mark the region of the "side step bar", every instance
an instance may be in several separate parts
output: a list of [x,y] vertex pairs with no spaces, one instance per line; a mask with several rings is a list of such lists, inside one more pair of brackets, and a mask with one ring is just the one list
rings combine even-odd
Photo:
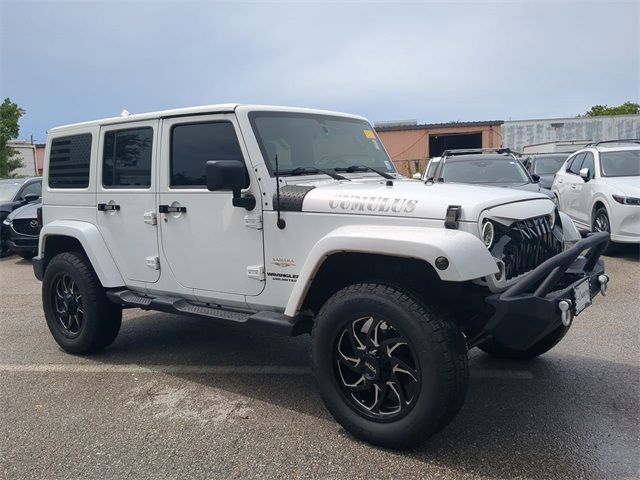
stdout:
[[181,298],[173,297],[155,297],[147,296],[125,289],[123,290],[110,290],[106,292],[108,299],[114,303],[127,307],[137,307],[143,309],[177,314],[181,314],[210,319],[230,324],[240,324],[290,336],[294,336],[310,332],[311,324],[310,318],[305,316],[290,317],[280,313],[269,311],[247,312],[218,308],[203,304],[193,303]]

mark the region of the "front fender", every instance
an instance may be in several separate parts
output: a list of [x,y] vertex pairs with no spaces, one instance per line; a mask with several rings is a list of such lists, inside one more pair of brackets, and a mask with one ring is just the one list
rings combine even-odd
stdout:
[[47,239],[53,236],[60,236],[71,237],[79,241],[102,285],[107,288],[117,287],[126,285],[112,257],[102,236],[96,226],[87,222],[71,220],[56,220],[43,226],[40,233],[39,242],[39,254],[40,258],[44,258]]
[[[419,259],[431,263],[441,280],[461,282],[475,279],[499,272],[495,261],[482,242],[472,234],[459,230],[436,228],[393,226],[360,225],[342,227],[335,229],[319,240],[311,250],[301,270],[284,313],[291,316],[297,314],[303,302],[310,284],[319,268],[327,257],[337,252],[357,252]],[[446,270],[439,270],[434,267],[435,259],[440,256],[444,256],[450,261]]]

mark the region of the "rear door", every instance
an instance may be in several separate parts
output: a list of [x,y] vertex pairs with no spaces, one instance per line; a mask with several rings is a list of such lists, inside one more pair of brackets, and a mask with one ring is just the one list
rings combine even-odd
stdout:
[[158,236],[156,221],[156,212],[155,158],[157,154],[158,120],[113,125],[101,128],[98,156],[97,201],[97,211],[98,225],[109,249],[127,283],[134,285],[138,282],[155,282],[159,279]]

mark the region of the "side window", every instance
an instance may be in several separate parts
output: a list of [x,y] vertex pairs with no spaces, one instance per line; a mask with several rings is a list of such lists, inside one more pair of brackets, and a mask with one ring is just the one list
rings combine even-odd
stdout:
[[36,182],[29,183],[29,184],[25,186],[20,194],[20,197],[23,198],[27,195],[31,194],[35,194],[41,197],[41,195],[42,185],[40,181],[36,181]]
[[56,138],[52,141],[49,162],[48,184],[50,188],[88,188],[89,179],[92,134],[81,134],[76,135]]
[[567,168],[567,172],[577,175],[579,175],[579,172],[584,159],[585,155],[583,152],[582,154],[578,154],[571,162],[570,166]]
[[197,123],[175,125],[171,131],[170,164],[170,187],[204,187],[206,183],[206,162],[213,160],[235,160],[244,161],[236,134],[232,123],[226,121]]
[[104,137],[102,183],[105,188],[146,188],[151,186],[151,169],[153,129],[149,127],[112,131],[106,132]]
[[582,169],[584,168],[588,168],[590,173],[590,178],[594,178],[595,172],[594,158],[592,153],[588,151],[585,155],[584,159],[580,168]]

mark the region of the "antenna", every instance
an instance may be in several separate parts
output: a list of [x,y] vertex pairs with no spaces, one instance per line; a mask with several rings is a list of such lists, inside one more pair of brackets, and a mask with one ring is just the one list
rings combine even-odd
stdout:
[[278,155],[276,152],[275,159],[275,170],[276,188],[277,206],[276,204],[277,220],[277,227],[280,229],[284,229],[286,225],[285,219],[281,218],[280,205],[280,183],[279,172]]

